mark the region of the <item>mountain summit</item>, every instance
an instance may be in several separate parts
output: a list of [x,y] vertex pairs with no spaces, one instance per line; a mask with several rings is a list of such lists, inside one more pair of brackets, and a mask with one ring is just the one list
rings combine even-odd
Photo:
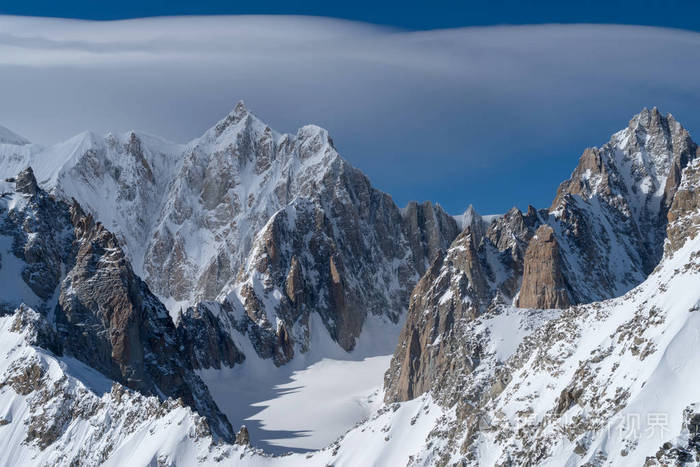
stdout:
[[[353,349],[367,318],[397,323],[407,309],[410,290],[439,249],[446,248],[458,232],[457,223],[437,205],[409,206],[402,215],[389,196],[373,188],[369,180],[339,156],[327,131],[315,125],[302,126],[295,135],[276,133],[239,103],[225,118],[187,145],[178,145],[136,132],[100,137],[89,132],[48,148],[36,148],[23,158],[0,158],[2,175],[13,176],[19,160],[40,168],[36,175],[42,185],[63,200],[76,199],[93,217],[115,233],[134,270],[167,307],[174,318],[194,316],[197,304],[207,300],[216,332],[234,336],[241,334],[252,340],[257,354],[281,364],[310,347],[312,315],[319,318],[329,335],[347,351]],[[189,327],[203,321],[186,319]],[[221,364],[208,358],[204,366]]]

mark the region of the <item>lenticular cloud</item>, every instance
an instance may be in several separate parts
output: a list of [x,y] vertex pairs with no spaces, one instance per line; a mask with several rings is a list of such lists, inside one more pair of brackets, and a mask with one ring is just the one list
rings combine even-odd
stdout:
[[[0,123],[35,142],[55,143],[88,128],[101,133],[139,129],[183,143],[201,134],[212,121],[228,113],[239,98],[278,129],[293,132],[306,122],[327,127],[343,155],[370,175],[381,188],[394,194],[400,205],[412,198],[441,200],[449,210],[460,211],[471,201],[481,210],[508,209],[507,204],[490,206],[479,198],[484,178],[497,168],[504,177],[512,167],[514,176],[534,161],[561,168],[559,172],[529,171],[533,184],[548,183],[531,203],[546,204],[556,181],[560,180],[586,145],[603,141],[619,123],[645,106],[658,106],[682,119],[691,130],[700,127],[696,109],[700,100],[696,77],[700,71],[700,34],[668,29],[627,26],[562,25],[485,27],[414,32],[327,18],[276,16],[224,16],[159,18],[103,22],[0,16],[0,90],[3,100]],[[507,200],[519,197],[512,179],[495,184],[494,204],[500,191]],[[395,174],[397,164],[404,169],[400,185]]]

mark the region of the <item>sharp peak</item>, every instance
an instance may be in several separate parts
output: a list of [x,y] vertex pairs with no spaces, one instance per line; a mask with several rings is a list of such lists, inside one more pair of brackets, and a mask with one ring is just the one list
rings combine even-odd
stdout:
[[466,214],[473,215],[479,215],[477,211],[474,207],[473,204],[470,203],[467,208],[464,212],[463,215],[468,215]]
[[35,195],[39,191],[39,187],[33,170],[31,166],[29,166],[21,171],[14,180],[16,189],[15,187],[16,192],[31,195]]
[[231,127],[239,124],[243,121],[249,119],[253,126],[266,132],[270,132],[277,137],[282,137],[295,138],[299,140],[308,139],[312,139],[319,137],[334,147],[334,143],[327,129],[315,124],[306,124],[298,128],[296,134],[290,133],[280,133],[271,128],[270,125],[249,110],[243,100],[239,100],[232,111],[228,113],[226,117],[218,121],[214,127],[207,131],[207,133],[213,132],[215,139],[223,134]]
[[244,101],[242,100],[238,100],[231,113],[239,113],[237,114],[249,113]]
[[226,132],[230,127],[238,125],[243,121],[251,121],[261,127],[267,129],[271,128],[264,122],[248,110],[243,100],[239,100],[231,111],[223,118],[216,123],[213,127],[208,130],[205,134],[213,134],[213,138],[217,138]]
[[[654,106],[650,108],[645,107],[637,114],[630,119],[628,126],[629,129],[648,128],[662,126],[666,126],[672,129],[672,123],[678,123],[675,119],[672,114],[668,113],[664,114],[659,111],[658,107]],[[682,127],[679,123],[679,128],[683,128]]]
[[243,118],[249,115],[255,117],[249,110],[245,104],[244,100],[238,100],[233,108],[222,121],[229,119],[235,119],[239,121]]
[[476,222],[480,223],[483,222],[483,218],[476,210],[471,203],[467,208],[462,214],[455,217],[462,230]]

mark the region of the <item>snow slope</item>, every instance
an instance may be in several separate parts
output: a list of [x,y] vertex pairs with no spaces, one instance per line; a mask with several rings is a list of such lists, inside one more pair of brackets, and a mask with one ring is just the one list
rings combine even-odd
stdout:
[[[368,417],[376,406],[381,405],[381,386],[391,355],[366,358],[360,361],[324,359],[304,369],[293,371],[271,371],[269,376],[254,379],[247,377],[245,369],[234,368],[227,372],[205,370],[199,373],[222,410],[230,419],[245,424],[251,434],[254,445],[272,453],[283,453],[291,451],[306,451],[323,448],[345,433],[349,428]],[[282,374],[290,375],[280,382]]]
[[47,323],[39,314],[28,308],[21,308],[12,315],[0,317],[0,439],[0,465],[68,465],[73,462],[85,465],[144,465],[167,460],[166,465],[194,465],[201,456],[209,453],[212,445],[200,417],[174,400],[161,402],[155,397],[145,397],[109,380],[88,366],[72,358],[56,357],[52,352],[36,346],[50,331]]
[[[197,372],[209,389],[215,401],[233,424],[245,424],[250,433],[253,445],[273,454],[281,454],[293,451],[304,452],[325,447],[342,435],[351,427],[369,417],[381,404],[383,378],[400,329],[400,325],[374,317],[367,323],[355,349],[348,354],[326,335],[316,330],[310,351],[296,357],[286,365],[277,368],[270,360],[258,358],[244,337],[239,335],[236,341],[248,356],[243,363],[232,368],[202,369]],[[312,319],[312,329],[324,326],[315,315]]]
[[[688,243],[660,266],[644,283],[622,297],[571,310],[542,330],[530,344],[522,347],[517,358],[524,359],[512,373],[512,380],[501,395],[487,405],[490,428],[484,431],[474,445],[485,463],[509,457],[552,465],[576,465],[602,458],[613,464],[622,452],[628,465],[643,465],[647,456],[653,456],[662,444],[681,434],[682,415],[685,408],[700,401],[694,386],[700,366],[700,359],[693,350],[700,344],[700,316],[697,312],[700,302],[700,236]],[[653,427],[655,413],[664,419],[662,426]],[[560,335],[546,336],[546,331],[558,328]],[[570,402],[562,402],[566,394],[573,394]],[[519,458],[519,451],[527,454]]]

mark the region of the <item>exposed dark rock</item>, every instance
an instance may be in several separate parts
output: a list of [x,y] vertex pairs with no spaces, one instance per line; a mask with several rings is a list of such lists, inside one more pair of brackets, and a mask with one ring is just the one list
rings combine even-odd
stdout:
[[222,329],[220,320],[212,313],[211,309],[218,310],[218,304],[209,304],[204,302],[181,313],[177,322],[177,333],[181,351],[188,355],[194,368],[220,368],[224,366],[232,367],[243,362],[246,358],[231,339],[229,333]]
[[683,419],[682,426],[682,430],[687,430],[687,441],[683,442],[665,442],[653,457],[648,457],[645,465],[650,466],[679,465],[692,465],[700,462],[700,412],[697,403],[685,408],[682,415]]
[[459,228],[453,217],[445,213],[439,206],[427,201],[421,204],[411,201],[402,212],[402,216],[408,241],[410,246],[417,272],[422,275],[440,250],[446,250],[452,241],[459,233]]
[[15,188],[18,193],[23,193],[31,196],[36,195],[39,190],[38,184],[34,175],[32,168],[28,166],[28,168],[21,172],[14,180],[16,188]]
[[246,446],[250,445],[250,436],[247,428],[244,424],[240,429],[236,435],[235,442],[235,444],[239,445]]
[[[145,394],[180,399],[208,418],[216,435],[232,440],[233,432],[227,420],[219,410],[201,380],[193,371],[193,363],[182,353],[175,327],[165,308],[134,273],[122,250],[116,237],[82,210],[76,202],[69,206],[37,188],[31,169],[27,169],[16,178],[18,187],[14,196],[21,200],[14,209],[0,212],[0,230],[13,238],[13,253],[26,264],[21,277],[44,302],[42,313],[56,320],[50,323],[21,307],[14,319],[13,328],[28,333],[31,344],[40,346],[58,354],[69,354],[89,365],[110,378]],[[49,310],[46,303],[57,296],[56,310]]]
[[564,308],[571,304],[568,291],[562,271],[563,266],[560,251],[552,228],[547,225],[542,225],[538,229],[528,245],[524,262],[524,270],[521,289],[517,301],[517,306],[529,308]]
[[700,230],[700,157],[693,160],[692,163],[687,164],[683,171],[682,181],[679,185],[668,213],[668,234],[666,246],[666,254],[671,254],[681,248],[687,240],[694,238]]

